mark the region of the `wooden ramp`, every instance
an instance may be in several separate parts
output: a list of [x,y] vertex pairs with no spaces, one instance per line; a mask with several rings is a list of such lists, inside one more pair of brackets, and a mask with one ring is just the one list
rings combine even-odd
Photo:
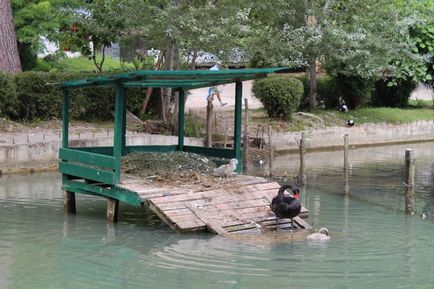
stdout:
[[[177,188],[161,187],[157,188],[153,185],[145,184],[137,180],[123,181],[121,186],[128,190],[137,192],[147,206],[152,210],[173,229],[178,232],[207,230],[220,234],[244,232],[251,230],[260,230],[275,229],[275,217],[269,206],[271,199],[276,195],[280,185],[276,182],[270,182],[264,178],[241,175],[220,180],[219,184],[211,188],[195,187]],[[298,217],[294,219],[294,224],[297,229],[307,229],[311,227],[299,217],[307,217],[308,210],[303,207],[302,211]],[[289,220],[280,220],[280,228],[289,228]]]

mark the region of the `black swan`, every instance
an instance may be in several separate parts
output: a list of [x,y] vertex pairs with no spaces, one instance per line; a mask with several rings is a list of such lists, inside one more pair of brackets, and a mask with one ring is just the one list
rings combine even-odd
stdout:
[[[270,206],[276,217],[276,224],[278,229],[279,219],[282,218],[289,218],[291,221],[291,227],[293,230],[293,218],[297,216],[300,213],[302,206],[299,200],[298,201],[300,191],[298,187],[293,187],[288,184],[281,186],[278,191],[278,195],[273,198]],[[291,189],[295,197],[283,194],[287,188]]]
[[307,240],[314,241],[325,241],[330,240],[330,238],[329,233],[327,228],[323,227],[319,229],[318,232],[311,234],[307,236]]

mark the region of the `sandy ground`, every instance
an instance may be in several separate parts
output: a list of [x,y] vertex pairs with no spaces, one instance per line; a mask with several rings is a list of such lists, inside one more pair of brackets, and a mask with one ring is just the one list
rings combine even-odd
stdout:
[[[191,90],[189,95],[187,99],[186,106],[187,111],[189,110],[206,109],[207,102],[206,97],[208,94],[208,88],[202,88],[198,89]],[[228,103],[224,107],[220,107],[218,100],[215,97],[214,104],[214,108],[216,111],[221,110],[234,110],[235,94],[235,84],[228,84],[220,87],[222,91],[221,94],[221,98],[223,103]],[[251,79],[250,81],[243,81],[243,97],[248,99],[249,108],[253,109],[262,107],[262,103],[254,96],[251,90],[253,82]],[[434,100],[434,91],[423,85],[419,85],[412,94],[411,99]]]
[[[220,95],[223,103],[227,103],[225,106],[221,107],[216,97],[214,99],[214,109],[218,111],[219,110],[233,110],[235,106],[235,83],[220,86],[221,91],[222,91]],[[208,86],[207,88],[203,88],[191,90],[189,95],[187,99],[186,106],[187,111],[189,110],[206,109],[207,103],[206,98],[208,94]],[[253,81],[252,80],[248,81],[243,81],[243,98],[248,98],[248,104],[250,109],[253,109],[262,107],[262,103],[253,95],[252,91],[252,87]]]
[[[0,146],[51,141],[57,140],[61,140],[61,120],[55,120],[31,126],[19,124],[0,119]],[[70,130],[70,139],[86,139],[113,136],[112,123],[102,125],[97,127],[91,124],[85,123],[80,123],[72,122]],[[186,111],[193,110],[206,110],[207,103],[206,98],[208,94],[208,87],[199,89],[191,90],[186,103]],[[228,105],[221,107],[217,99],[214,100],[214,111],[233,111],[235,104],[235,84],[229,84],[220,87],[222,91],[221,95],[222,101]],[[249,103],[249,108],[252,109],[263,107],[261,103],[251,92],[253,81],[243,81],[243,98],[247,98]],[[413,99],[434,100],[434,91],[420,84],[411,96]]]
[[416,91],[413,91],[411,95],[411,99],[433,100],[434,100],[434,91],[426,86],[419,84],[415,90]]

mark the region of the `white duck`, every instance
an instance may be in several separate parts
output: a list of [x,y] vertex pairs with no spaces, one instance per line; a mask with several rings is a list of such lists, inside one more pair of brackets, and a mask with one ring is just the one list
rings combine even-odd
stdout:
[[238,162],[239,161],[235,158],[234,158],[230,160],[229,164],[222,165],[214,170],[214,173],[218,176],[222,177],[226,177],[229,175],[233,174],[237,166]]
[[325,241],[330,240],[330,238],[329,233],[327,228],[323,227],[319,229],[318,232],[311,234],[307,236],[307,240],[312,241]]

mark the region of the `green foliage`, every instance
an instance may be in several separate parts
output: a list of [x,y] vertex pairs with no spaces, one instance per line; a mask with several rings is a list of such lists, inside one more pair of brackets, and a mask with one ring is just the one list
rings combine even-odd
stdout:
[[353,108],[352,109],[360,107],[364,105],[370,104],[372,92],[373,92],[375,82],[370,79],[365,79],[359,76],[351,76],[340,74],[333,76],[336,86],[337,84],[338,97],[342,97],[345,101],[349,108]]
[[264,106],[269,116],[273,118],[277,118],[287,120],[291,118],[291,114],[296,111],[297,107],[299,106],[300,100],[303,94],[303,85],[301,81],[297,79],[289,77],[271,77],[255,81],[252,90],[257,98],[258,97]]
[[12,118],[16,117],[18,108],[18,102],[16,94],[16,88],[14,79],[13,75],[5,73],[0,73],[0,117]]
[[[61,117],[61,111],[62,91],[58,88],[58,84],[63,81],[67,80],[87,78],[97,75],[94,73],[80,73],[76,72],[72,73],[47,72],[24,72],[11,76],[0,75],[0,92],[4,92],[0,99],[0,116],[18,120],[45,120]],[[113,118],[114,104],[114,92],[112,88],[90,88],[92,89],[73,90],[71,93],[71,106],[70,115],[72,119],[89,120],[107,120]],[[145,93],[145,89],[130,89],[128,92],[128,107],[133,113],[137,113],[140,107],[141,101]]]
[[[318,103],[323,103],[326,108],[333,108],[337,107],[339,95],[340,95],[338,85],[336,82],[336,79],[327,75],[317,75],[317,97]],[[304,89],[304,93],[300,103],[299,109],[307,109],[309,105],[309,96],[310,84],[307,75],[296,76],[296,78],[303,82]]]
[[416,87],[417,83],[412,80],[400,80],[394,86],[390,86],[388,81],[381,79],[375,83],[375,89],[372,95],[372,105],[376,106],[391,107],[405,107],[408,105],[410,96],[412,92]]
[[29,44],[26,44],[18,43],[18,49],[21,65],[23,71],[26,71],[34,69],[37,65],[37,56]]

